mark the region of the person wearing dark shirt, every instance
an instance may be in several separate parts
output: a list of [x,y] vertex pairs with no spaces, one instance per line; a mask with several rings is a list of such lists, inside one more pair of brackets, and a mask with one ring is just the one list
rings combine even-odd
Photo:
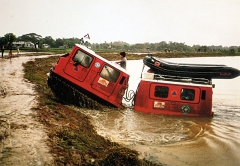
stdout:
[[120,52],[120,56],[121,60],[116,62],[118,64],[123,68],[126,69],[127,63],[126,53],[124,52]]

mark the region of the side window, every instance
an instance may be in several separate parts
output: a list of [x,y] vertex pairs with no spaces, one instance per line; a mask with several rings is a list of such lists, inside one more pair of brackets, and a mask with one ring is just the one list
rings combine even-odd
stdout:
[[75,64],[79,64],[85,67],[89,67],[89,66],[91,63],[93,58],[90,56],[84,53],[79,50],[78,50],[73,59],[75,63]]
[[182,89],[181,91],[181,95],[180,96],[182,100],[188,100],[193,101],[195,98],[195,90],[191,89]]
[[120,74],[120,72],[111,67],[107,65],[105,65],[100,73],[100,76],[106,79],[111,82],[116,82]]
[[169,88],[164,86],[156,86],[155,89],[154,95],[155,97],[166,98],[168,97]]

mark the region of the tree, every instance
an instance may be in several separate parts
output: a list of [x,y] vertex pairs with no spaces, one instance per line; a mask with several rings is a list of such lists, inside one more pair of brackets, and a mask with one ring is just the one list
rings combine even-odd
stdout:
[[58,47],[65,45],[64,44],[64,43],[63,39],[58,38],[57,40],[56,38],[55,46]]
[[46,37],[42,39],[43,44],[47,44],[51,47],[54,47],[55,45],[55,40],[50,36],[46,36]]
[[15,41],[17,39],[16,35],[15,35],[12,33],[9,33],[5,34],[4,38],[5,36],[5,43],[6,41],[5,45],[6,43],[10,48],[14,40]]
[[78,38],[69,38],[67,39],[63,39],[63,45],[69,47],[67,48],[72,48],[76,43],[80,43],[80,39]]
[[5,37],[1,37],[0,40],[0,45],[7,45],[7,41]]
[[23,35],[19,38],[21,38],[21,40],[26,41],[27,43],[27,41],[31,42],[35,44],[38,42],[39,43],[42,38],[42,36],[35,33],[30,33],[28,34]]

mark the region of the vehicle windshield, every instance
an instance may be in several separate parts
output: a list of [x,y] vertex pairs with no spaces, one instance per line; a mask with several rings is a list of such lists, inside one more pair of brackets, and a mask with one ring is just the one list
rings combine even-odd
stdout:
[[79,64],[87,68],[89,67],[91,63],[93,58],[90,56],[86,54],[79,50],[78,50],[73,59],[76,64]]

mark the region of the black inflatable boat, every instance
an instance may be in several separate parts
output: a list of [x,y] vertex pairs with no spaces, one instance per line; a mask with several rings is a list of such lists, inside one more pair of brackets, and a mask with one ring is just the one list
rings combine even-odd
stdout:
[[176,63],[168,62],[151,56],[147,56],[143,59],[143,63],[150,68],[152,73],[166,75],[182,76],[198,78],[217,79],[231,79],[239,76],[240,75],[240,71],[238,69],[226,66],[226,65],[205,64],[194,64]]

